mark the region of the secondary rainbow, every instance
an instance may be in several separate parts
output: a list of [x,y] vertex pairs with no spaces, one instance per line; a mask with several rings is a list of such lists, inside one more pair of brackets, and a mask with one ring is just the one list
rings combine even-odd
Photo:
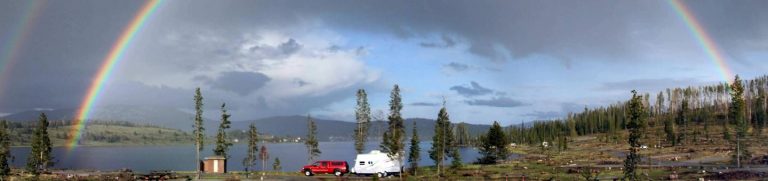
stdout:
[[23,13],[19,21],[15,24],[11,26],[11,30],[5,38],[1,40],[5,44],[0,49],[0,67],[0,85],[0,96],[2,96],[5,92],[6,83],[10,76],[13,68],[23,47],[23,42],[25,42],[37,20],[40,14],[40,10],[44,7],[44,2],[40,0],[31,0],[27,1],[23,9]]
[[115,67],[120,61],[125,52],[126,49],[131,42],[136,34],[140,31],[148,19],[158,7],[162,0],[148,0],[141,8],[135,17],[131,21],[129,25],[123,30],[118,39],[112,47],[107,55],[93,80],[83,101],[78,110],[77,115],[69,132],[69,137],[67,141],[67,146],[70,150],[76,147],[81,136],[81,132],[90,115],[89,115],[97,99],[102,92],[104,84],[109,77]]
[[695,39],[696,39],[699,45],[715,64],[722,75],[726,82],[731,83],[733,80],[734,75],[728,65],[726,59],[723,55],[721,51],[714,40],[707,32],[696,18],[691,10],[684,4],[679,0],[670,0],[668,1],[676,13],[686,25]]

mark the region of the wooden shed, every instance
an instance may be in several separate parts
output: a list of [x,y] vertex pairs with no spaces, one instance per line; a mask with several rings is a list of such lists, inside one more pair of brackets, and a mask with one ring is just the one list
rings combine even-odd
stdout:
[[227,172],[226,165],[226,158],[222,156],[210,156],[205,158],[204,157],[202,169],[203,168],[203,173],[225,173]]

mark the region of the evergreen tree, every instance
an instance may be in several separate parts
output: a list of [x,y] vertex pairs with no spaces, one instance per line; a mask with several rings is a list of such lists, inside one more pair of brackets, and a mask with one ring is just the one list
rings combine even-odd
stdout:
[[305,144],[308,150],[308,153],[309,163],[312,163],[316,157],[318,157],[321,153],[320,149],[319,149],[317,137],[316,138],[317,132],[317,127],[313,119],[312,119],[310,115],[307,116],[308,126],[308,134],[306,137]]
[[34,134],[32,138],[32,146],[30,154],[28,157],[27,166],[27,170],[31,173],[37,175],[41,171],[47,170],[47,168],[54,165],[52,156],[51,151],[51,142],[47,131],[49,124],[46,114],[41,112],[37,126],[38,127],[34,130]]
[[412,136],[410,142],[410,147],[408,161],[410,163],[411,173],[415,176],[417,175],[418,163],[420,160],[420,152],[421,150],[419,145],[420,141],[418,136],[416,123],[414,120],[412,130]]
[[462,159],[457,146],[452,146],[450,150],[452,150],[449,152],[451,152],[449,156],[450,156],[452,160],[451,163],[451,168],[456,169],[458,169],[462,167],[463,166]]
[[281,171],[282,167],[281,168],[281,163],[279,157],[276,157],[274,161],[272,167],[273,165],[273,170],[276,171]]
[[248,170],[251,166],[255,165],[257,159],[257,153],[259,149],[258,141],[259,143],[258,132],[256,127],[252,122],[249,126],[248,135],[247,133],[248,140],[246,156],[243,160],[242,163],[244,167],[246,172],[248,172]]
[[765,106],[765,102],[766,97],[765,93],[765,89],[758,89],[758,95],[755,101],[754,100],[753,113],[753,117],[754,121],[753,122],[753,126],[755,130],[754,133],[757,137],[761,136],[768,117]]
[[486,135],[481,138],[481,143],[480,152],[482,157],[478,159],[478,162],[482,164],[492,164],[497,162],[497,160],[503,160],[507,158],[510,152],[507,149],[508,141],[501,127],[498,122],[494,121],[493,125],[489,129]]
[[222,104],[221,108],[222,112],[221,118],[222,122],[220,124],[217,135],[216,140],[216,148],[213,150],[215,155],[222,156],[226,158],[228,157],[227,153],[229,149],[230,146],[232,146],[232,143],[230,142],[226,132],[226,130],[230,128],[230,124],[229,117],[232,115],[227,114],[227,112],[225,108],[225,104]]
[[404,120],[401,116],[400,110],[401,111],[403,107],[402,101],[401,103],[400,89],[398,85],[395,84],[390,96],[391,99],[389,103],[390,109],[390,113],[388,117],[388,128],[383,135],[383,139],[381,145],[380,144],[381,149],[387,153],[389,158],[398,160],[402,163],[403,159],[405,131],[404,128]]
[[567,118],[568,124],[569,134],[571,137],[575,137],[579,135],[578,134],[576,127],[576,122],[573,117],[573,114],[569,113],[568,116],[568,120]]
[[452,153],[453,141],[452,130],[449,115],[444,105],[440,110],[435,125],[433,139],[432,143],[432,147],[429,151],[430,158],[434,161],[437,168],[437,174],[440,175],[443,165],[443,161],[448,159],[448,155]]
[[356,114],[357,126],[355,130],[355,148],[358,154],[362,153],[365,149],[365,144],[367,140],[368,133],[371,117],[370,107],[367,100],[367,95],[364,89],[359,89],[357,92],[357,101]]
[[734,152],[734,158],[738,167],[741,167],[741,160],[747,160],[751,157],[748,150],[743,142],[746,138],[749,125],[748,121],[746,120],[745,111],[746,104],[743,96],[744,88],[740,79],[737,74],[734,81],[730,86],[731,90],[731,104],[729,108],[729,115],[736,123],[736,152]]
[[676,134],[674,130],[675,130],[674,122],[670,119],[665,119],[664,124],[664,130],[666,134],[666,141],[672,145],[672,146],[676,146],[677,144]]
[[632,92],[632,98],[629,103],[629,121],[627,124],[627,128],[630,132],[628,140],[629,146],[630,144],[629,154],[627,154],[624,165],[624,179],[631,180],[639,180],[636,170],[637,165],[640,161],[640,157],[638,152],[640,145],[639,141],[642,136],[641,128],[645,113],[645,109],[642,103],[641,96],[638,96],[636,91],[634,89]]
[[196,163],[197,167],[196,174],[196,179],[200,179],[201,174],[200,161],[200,153],[203,149],[204,142],[205,136],[203,121],[203,98],[201,94],[200,87],[196,88],[194,97],[195,107],[194,129],[193,132],[196,149]]
[[10,152],[10,131],[8,128],[7,121],[4,120],[0,122],[0,179],[1,179],[10,174],[10,168],[8,159],[11,157]]

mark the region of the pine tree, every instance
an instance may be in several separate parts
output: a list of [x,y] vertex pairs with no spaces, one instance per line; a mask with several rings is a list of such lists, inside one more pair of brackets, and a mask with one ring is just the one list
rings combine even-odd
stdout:
[[432,140],[432,146],[429,151],[430,159],[432,159],[437,167],[437,174],[440,175],[443,165],[443,161],[448,159],[447,154],[450,154],[451,149],[449,148],[453,143],[450,134],[450,125],[449,116],[444,105],[438,113],[438,117],[435,124],[434,133]]
[[748,160],[750,156],[747,146],[743,142],[746,138],[749,125],[748,121],[746,120],[745,111],[746,104],[743,96],[744,88],[740,79],[737,74],[734,81],[730,86],[731,90],[731,104],[729,108],[729,115],[736,123],[736,151],[733,156],[738,167],[741,167],[741,160]]
[[248,172],[248,170],[251,166],[255,165],[256,160],[258,159],[257,157],[257,153],[259,149],[259,145],[258,144],[259,141],[258,132],[256,127],[252,122],[249,126],[248,134],[247,135],[248,139],[248,143],[247,147],[248,149],[246,153],[246,157],[243,159],[242,163],[244,167],[246,172]]
[[412,130],[412,136],[410,142],[410,147],[408,161],[410,163],[411,173],[415,176],[417,175],[418,163],[420,160],[420,152],[421,150],[419,145],[420,141],[418,136],[416,123],[414,120]]
[[481,143],[480,152],[482,157],[478,159],[478,162],[482,164],[493,164],[497,162],[497,160],[502,160],[506,159],[509,155],[509,151],[507,150],[507,146],[509,143],[506,136],[498,122],[494,121],[493,125],[489,129],[489,130],[485,135],[481,137]]
[[34,134],[32,140],[32,146],[30,154],[28,157],[27,166],[27,170],[31,173],[37,175],[41,171],[47,170],[47,168],[54,165],[52,156],[51,151],[51,142],[47,130],[49,123],[45,114],[46,113],[41,113],[38,123],[37,127],[34,131]]
[[768,116],[766,112],[765,103],[766,96],[765,93],[765,89],[758,89],[758,95],[755,101],[754,102],[753,111],[754,117],[753,115],[754,122],[753,126],[755,130],[754,133],[758,138],[762,135],[763,129],[765,125],[768,118]]
[[307,116],[308,126],[308,134],[306,137],[305,144],[308,150],[308,159],[309,157],[308,163],[312,163],[316,157],[318,157],[321,153],[321,152],[318,146],[318,141],[316,136],[317,134],[317,129],[316,125],[314,121],[311,117],[310,115]]
[[624,179],[633,181],[635,180],[639,180],[636,170],[637,165],[640,161],[640,156],[639,158],[638,152],[640,145],[639,141],[642,136],[641,128],[645,113],[645,109],[642,103],[641,96],[638,96],[636,91],[634,89],[632,92],[632,98],[629,103],[629,121],[627,125],[627,128],[630,132],[628,140],[629,146],[630,144],[629,154],[627,154],[624,165]]
[[451,168],[456,169],[458,169],[462,167],[463,166],[462,159],[457,146],[452,146],[450,150],[450,156],[452,160],[451,163]]
[[359,89],[357,93],[357,101],[356,114],[357,126],[355,130],[355,148],[358,154],[362,153],[365,149],[365,144],[367,140],[368,132],[369,127],[371,118],[370,111],[370,107],[367,100],[367,95],[364,89]]
[[221,109],[222,113],[221,118],[222,123],[221,121],[218,131],[216,139],[216,148],[213,150],[215,155],[222,156],[226,158],[228,157],[227,153],[228,151],[230,146],[232,146],[232,143],[230,142],[226,132],[226,130],[230,128],[230,124],[229,117],[232,115],[227,114],[227,112],[225,108],[225,104],[222,104]]
[[404,120],[401,116],[400,110],[401,111],[403,107],[402,101],[401,103],[400,89],[398,85],[395,84],[390,96],[391,99],[389,103],[390,109],[390,113],[388,117],[388,127],[387,131],[383,135],[383,139],[381,145],[380,144],[381,149],[387,153],[389,158],[400,161],[402,163],[403,159],[405,131],[404,128]]
[[7,121],[4,120],[0,122],[0,179],[1,179],[10,174],[10,168],[8,159],[10,158],[10,131],[8,128]]
[[195,109],[194,128],[193,133],[195,141],[196,151],[196,162],[197,168],[196,175],[196,179],[200,179],[201,174],[200,161],[200,153],[203,149],[204,142],[205,136],[204,130],[205,130],[203,123],[203,116],[202,118],[203,110],[203,98],[201,94],[200,88],[198,87],[195,92],[194,99],[195,105]]
[[664,130],[666,134],[666,139],[672,146],[676,146],[677,145],[677,141],[675,131],[674,132],[675,128],[674,122],[670,119],[665,119],[664,124]]
[[275,171],[279,171],[277,172],[281,171],[282,167],[281,168],[281,163],[279,157],[276,157],[274,161],[273,162],[273,170]]

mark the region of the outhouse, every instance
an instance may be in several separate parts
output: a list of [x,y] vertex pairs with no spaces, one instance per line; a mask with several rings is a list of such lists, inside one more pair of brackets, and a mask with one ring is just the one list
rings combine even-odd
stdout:
[[208,156],[210,157],[205,157],[203,163],[203,172],[206,173],[226,173],[226,158],[222,156]]

